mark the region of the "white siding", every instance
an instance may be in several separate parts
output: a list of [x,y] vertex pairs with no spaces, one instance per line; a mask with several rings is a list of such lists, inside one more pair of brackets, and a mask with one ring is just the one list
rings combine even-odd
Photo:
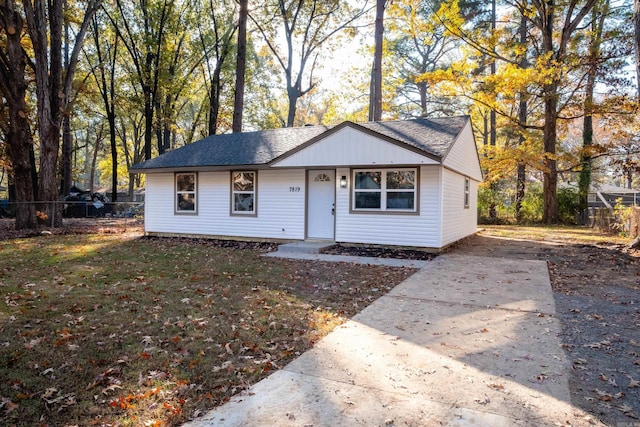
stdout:
[[[304,239],[305,175],[304,170],[262,171],[258,172],[257,203],[257,216],[244,216],[230,215],[230,172],[199,172],[198,177],[198,188],[197,193],[198,215],[174,214],[174,173],[147,174],[145,209],[145,231],[149,232],[244,237],[290,239]],[[290,187],[299,188],[299,191],[290,191]]]
[[[336,199],[336,242],[379,244],[440,248],[440,229],[441,197],[439,181],[441,168],[436,166],[422,166],[420,170],[419,207],[420,215],[350,213],[349,207],[351,182],[347,189],[337,188]],[[349,169],[343,168],[337,170],[337,177],[345,176],[349,177]]]
[[470,120],[463,129],[443,161],[443,165],[468,176],[477,181],[482,181],[482,174]]
[[477,229],[477,181],[470,179],[469,208],[464,207],[464,176],[447,169],[443,169],[442,174],[443,185],[442,226],[442,246],[445,246],[458,240],[475,233]]
[[347,127],[323,139],[316,142],[292,155],[274,163],[273,167],[311,167],[378,165],[415,165],[438,164],[434,160],[410,150],[405,149],[395,144],[382,140],[362,131]]

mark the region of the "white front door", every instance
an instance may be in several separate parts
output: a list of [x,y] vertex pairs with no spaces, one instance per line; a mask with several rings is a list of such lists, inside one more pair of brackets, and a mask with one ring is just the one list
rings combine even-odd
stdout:
[[335,211],[335,170],[308,170],[308,178],[307,229],[307,237],[319,239],[334,239]]

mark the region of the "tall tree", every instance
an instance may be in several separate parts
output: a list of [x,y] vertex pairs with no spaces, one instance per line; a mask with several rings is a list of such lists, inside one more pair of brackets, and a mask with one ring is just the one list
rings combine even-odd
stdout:
[[[115,74],[117,69],[118,43],[119,38],[115,37],[115,33],[108,28],[100,25],[96,15],[92,22],[92,31],[95,54],[95,64],[91,64],[90,71],[98,87],[108,125],[111,156],[111,186],[112,190],[111,197],[111,201],[116,202],[118,191],[118,169],[116,115],[116,105],[115,100],[116,94],[116,90],[115,86],[116,78]],[[87,61],[92,62],[92,58],[87,54]]]
[[[80,51],[90,20],[100,6],[102,0],[90,0],[83,4],[84,10],[78,6],[74,13],[80,25],[74,32],[75,37],[72,51],[66,69],[63,63],[63,30],[65,19],[64,10],[65,0],[51,0],[47,2],[43,0],[23,0],[21,12],[15,8],[14,1],[3,1],[4,19],[7,31],[7,47],[15,50],[3,60],[7,77],[11,77],[17,86],[13,91],[5,90],[11,97],[26,96],[26,87],[21,87],[21,80],[25,79],[16,75],[26,72],[23,61],[33,68],[34,74],[37,111],[39,150],[39,179],[37,195],[35,193],[33,183],[27,185],[27,180],[15,181],[17,197],[26,200],[18,208],[16,227],[21,228],[34,225],[29,198],[34,197],[43,202],[41,208],[49,217],[52,225],[62,225],[61,207],[52,202],[58,199],[58,165],[62,122],[65,116]],[[14,154],[19,174],[24,174],[24,156],[21,148],[32,144],[31,136],[24,134],[29,128],[24,121],[20,125],[24,129],[19,133],[10,136],[22,139],[12,142],[10,153]],[[19,53],[12,37],[22,35],[22,29],[26,21],[31,49],[20,48],[22,55],[33,54],[23,59],[16,57]],[[10,115],[16,122],[26,119],[25,103],[14,99],[8,106],[15,109]],[[31,184],[31,189],[21,187]]]
[[633,17],[634,37],[635,59],[636,78],[637,92],[639,99],[640,97],[640,0],[634,0]]
[[[63,118],[62,131],[62,149],[61,172],[61,178],[60,195],[68,195],[70,191],[72,179],[72,164],[73,140],[70,122],[70,112],[66,113]],[[70,46],[69,25],[68,21],[65,21],[64,28],[64,67],[68,69],[69,61],[69,50]]]
[[16,8],[13,0],[3,0],[0,6],[0,27],[6,38],[5,47],[0,47],[0,89],[8,110],[5,134],[5,139],[12,168],[16,202],[17,202],[15,227],[18,229],[33,228],[37,226],[35,207],[33,203],[35,195],[32,164],[30,159],[32,151],[33,143],[26,101],[28,85],[26,72],[27,60],[21,43],[24,27],[24,19]]
[[[223,69],[227,64],[227,59],[233,48],[233,38],[237,27],[235,20],[235,2],[227,0],[222,2],[218,1],[208,0],[205,16],[212,26],[204,28],[198,19],[198,24],[201,46],[204,56],[209,84],[209,96],[208,135],[217,133],[222,90],[224,82],[222,76]],[[245,19],[245,38],[246,36],[246,17]]]
[[236,77],[232,129],[233,132],[241,132],[242,128],[244,101],[246,65],[247,30],[248,8],[249,0],[239,0],[240,6],[239,12],[236,65]]
[[[515,208],[515,215],[518,222],[522,221],[522,206],[526,192],[526,170],[527,164],[519,158],[517,165],[516,187]],[[528,118],[528,107],[527,103],[528,97],[527,91],[523,89],[519,93],[518,98],[518,120],[521,125],[519,129],[518,144],[521,147],[526,141],[525,131]],[[527,20],[525,16],[521,16],[519,31],[519,42],[522,47],[520,63],[520,67],[524,70],[529,67],[529,62],[527,56]]]
[[396,102],[401,114],[408,116],[417,116],[452,115],[457,110],[456,99],[449,97],[440,97],[432,91],[428,82],[420,77],[426,73],[447,68],[451,61],[449,57],[459,46],[457,39],[451,36],[437,21],[433,11],[440,7],[442,0],[404,0],[390,3],[388,10],[388,19],[393,25],[387,25],[388,61],[398,81],[397,86],[398,98]]
[[593,142],[594,129],[593,128],[593,117],[595,112],[594,101],[594,94],[597,77],[600,71],[600,54],[604,25],[605,20],[609,12],[609,0],[601,0],[597,6],[592,9],[592,15],[590,25],[590,37],[587,60],[588,60],[588,67],[584,101],[583,138],[583,147],[581,153],[581,163],[578,180],[579,206],[582,222],[586,223],[588,219],[586,212],[588,205],[588,195],[591,182],[591,149]]
[[[345,0],[273,0],[265,3],[258,13],[249,15],[263,36],[266,43],[285,75],[288,102],[287,127],[294,126],[297,100],[311,91],[316,85],[313,75],[321,50],[328,47],[328,44],[336,34],[352,26],[357,19],[367,11],[368,0],[363,1],[359,8],[353,9]],[[281,49],[280,42],[281,30],[284,31],[285,49]]]
[[[558,126],[562,111],[572,99],[571,92],[577,89],[577,84],[572,90],[562,86],[567,83],[569,74],[582,66],[578,53],[574,48],[577,41],[576,34],[583,35],[582,24],[598,0],[568,0],[558,4],[553,0],[511,0],[504,3],[509,6],[515,7],[521,16],[526,17],[539,39],[531,40],[535,49],[535,74],[529,74],[540,87],[540,93],[543,110],[543,114],[540,125],[519,123],[520,127],[539,128],[542,132],[542,141],[543,203],[543,221],[547,223],[558,223],[557,186],[558,175],[557,164]],[[470,46],[482,54],[505,62],[507,75],[503,73],[501,79],[514,80],[518,67],[518,54],[512,59],[496,48],[496,40],[467,32],[459,21],[452,23],[450,19],[443,18],[443,23]],[[486,89],[494,93],[504,82],[495,77],[485,83]],[[493,101],[486,101],[487,105],[509,118],[510,113],[506,111],[499,112],[495,96]]]
[[159,95],[160,61],[162,60],[163,48],[167,20],[173,6],[173,2],[166,0],[158,0],[150,1],[140,0],[136,3],[120,0],[115,0],[115,10],[106,10],[113,27],[122,41],[130,57],[134,75],[143,95],[143,106],[145,121],[144,146],[145,160],[152,158],[152,143],[154,132],[154,114]]
[[387,0],[376,0],[376,11],[374,37],[374,56],[371,75],[371,86],[369,103],[369,121],[380,121],[382,118],[382,61],[384,37],[384,17]]
[[572,37],[598,0],[587,0],[580,6],[581,0],[569,0],[564,8],[553,0],[531,0],[532,7],[526,2],[517,2],[518,7],[524,16],[531,16],[531,21],[536,28],[540,30],[542,42],[542,55],[540,59],[548,70],[556,69],[542,87],[544,108],[543,139],[544,156],[543,161],[543,223],[554,224],[559,221],[557,198],[557,161],[556,157],[557,139],[557,128],[561,108],[560,101],[563,74],[561,65],[566,63],[569,59]]
[[[102,0],[89,0],[86,4],[80,27],[75,36],[75,42],[67,68],[63,68],[62,51],[65,0],[53,0],[46,2],[42,0],[24,0],[23,5],[28,26],[27,26],[33,48],[33,64],[35,71],[38,126],[38,133],[40,145],[39,161],[39,189],[38,200],[46,202],[57,200],[58,190],[57,172],[62,122],[68,103],[80,51],[89,25],[93,16],[100,6]],[[49,216],[52,224],[58,226],[62,224],[61,211],[56,205],[46,203],[44,210]]]

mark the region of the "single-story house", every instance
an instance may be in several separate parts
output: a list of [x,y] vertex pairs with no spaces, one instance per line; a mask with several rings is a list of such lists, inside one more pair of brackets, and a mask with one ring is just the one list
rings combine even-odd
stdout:
[[593,183],[590,188],[588,196],[589,207],[599,208],[604,207],[610,208],[614,207],[618,204],[622,204],[624,206],[636,206],[640,205],[640,190],[634,189],[630,189],[613,185],[600,183]]
[[477,185],[483,178],[469,116],[445,118],[419,119],[362,123],[345,122],[335,126],[309,126],[217,135],[211,136],[133,166],[130,172],[146,174],[144,227],[147,235],[231,237],[288,240],[326,240],[334,242],[408,246],[438,250],[477,231]]

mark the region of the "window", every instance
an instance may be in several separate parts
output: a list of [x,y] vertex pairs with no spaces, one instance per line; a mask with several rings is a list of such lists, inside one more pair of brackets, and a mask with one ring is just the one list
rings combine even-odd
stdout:
[[470,187],[470,181],[468,177],[465,177],[464,182],[464,209],[469,208]]
[[256,211],[256,191],[256,172],[252,171],[240,171],[231,173],[232,189],[231,209],[233,214],[255,215]]
[[353,175],[353,193],[352,208],[356,211],[416,212],[416,185],[417,169],[402,169],[400,170],[354,170]]
[[197,175],[194,173],[177,173],[175,176],[175,184],[176,198],[175,213],[197,213],[196,193],[197,183]]

